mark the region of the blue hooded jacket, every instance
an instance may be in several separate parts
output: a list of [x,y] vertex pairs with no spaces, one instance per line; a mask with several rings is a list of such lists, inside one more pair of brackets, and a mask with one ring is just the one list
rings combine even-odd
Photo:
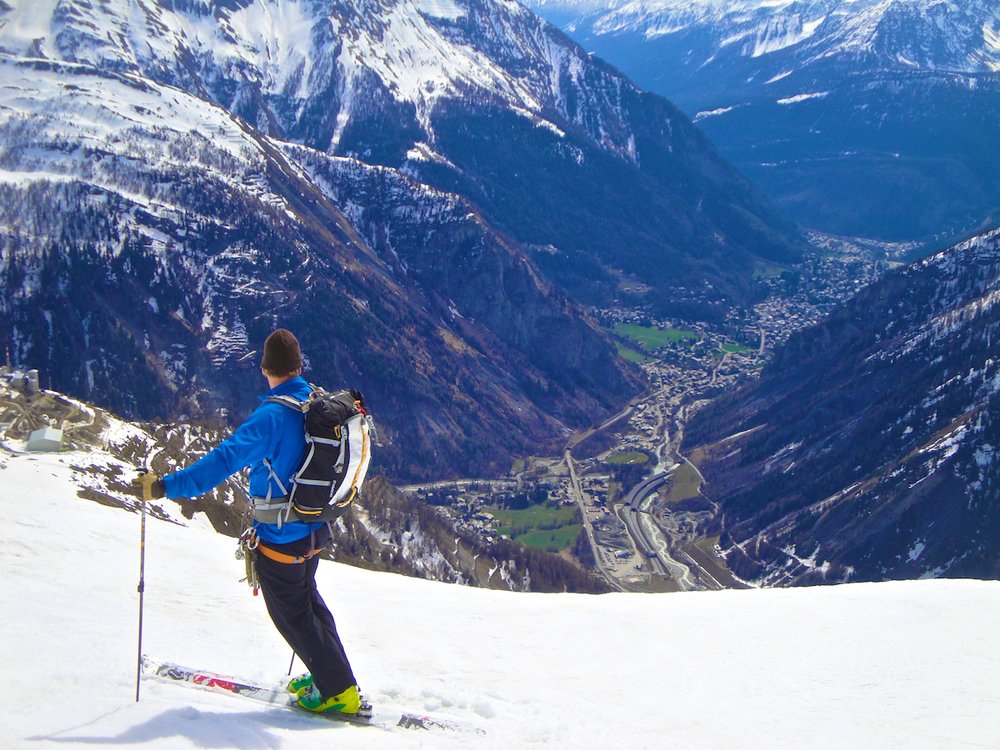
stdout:
[[[249,490],[253,497],[266,497],[270,488],[271,497],[278,498],[285,494],[273,479],[263,461],[267,459],[287,490],[291,490],[291,478],[300,467],[305,451],[304,415],[280,404],[266,401],[270,396],[287,395],[299,400],[308,400],[311,389],[307,381],[298,376],[275,387],[259,398],[264,401],[232,435],[188,468],[163,477],[167,497],[171,499],[196,496],[209,491],[237,472],[250,467]],[[280,529],[277,525],[254,522],[258,535],[264,541],[279,544],[287,543],[304,538],[314,530],[325,526],[323,522],[314,523],[294,522],[283,524]]]

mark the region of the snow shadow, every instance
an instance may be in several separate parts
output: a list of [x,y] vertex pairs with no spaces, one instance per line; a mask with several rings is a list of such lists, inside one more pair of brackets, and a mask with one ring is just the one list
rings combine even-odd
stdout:
[[211,712],[188,706],[164,711],[141,723],[128,727],[115,736],[54,734],[27,738],[32,741],[78,744],[136,745],[174,737],[186,739],[199,748],[229,748],[238,747],[242,750],[278,750],[284,744],[281,738],[274,734],[275,730],[311,731],[337,728],[342,726],[332,721],[316,727],[316,722],[291,715],[283,711],[227,712]]

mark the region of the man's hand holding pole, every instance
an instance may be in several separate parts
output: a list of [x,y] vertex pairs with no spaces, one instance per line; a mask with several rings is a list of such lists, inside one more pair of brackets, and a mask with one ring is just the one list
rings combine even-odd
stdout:
[[142,472],[131,484],[140,489],[143,500],[147,502],[157,499],[162,499],[165,495],[165,488],[162,477],[157,474],[149,472]]

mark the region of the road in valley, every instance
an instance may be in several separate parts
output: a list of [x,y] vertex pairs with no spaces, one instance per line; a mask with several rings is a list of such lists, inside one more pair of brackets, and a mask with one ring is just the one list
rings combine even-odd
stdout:
[[608,584],[619,591],[624,591],[623,586],[616,576],[608,569],[604,562],[602,546],[598,545],[579,481],[571,449],[567,447],[564,456],[570,479],[570,489],[579,508],[583,526],[594,554],[595,565]]
[[619,515],[640,556],[646,558],[651,565],[654,574],[668,577],[683,590],[712,588],[721,589],[722,585],[683,550],[674,551],[663,529],[654,524],[651,515],[645,507],[670,480],[670,474],[681,464],[677,464],[673,470],[656,474],[643,480],[628,493],[620,509]]

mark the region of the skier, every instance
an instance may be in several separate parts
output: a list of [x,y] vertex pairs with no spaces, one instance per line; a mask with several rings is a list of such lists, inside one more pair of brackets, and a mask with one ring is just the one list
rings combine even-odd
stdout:
[[[257,575],[268,613],[281,634],[310,671],[288,682],[288,691],[297,696],[297,704],[306,710],[357,715],[363,706],[357,684],[335,625],[334,618],[318,592],[315,581],[319,554],[332,538],[327,523],[293,521],[278,525],[254,521]],[[286,329],[277,329],[265,340],[261,370],[270,388],[253,414],[227,439],[190,467],[162,477],[152,473],[142,473],[134,483],[141,486],[145,499],[190,498],[209,491],[232,475],[250,466],[249,489],[253,497],[277,497],[284,494],[272,477],[272,470],[286,488],[302,461],[306,446],[303,415],[266,399],[287,394],[299,400],[308,400],[312,388],[301,376],[302,360],[298,339]]]

